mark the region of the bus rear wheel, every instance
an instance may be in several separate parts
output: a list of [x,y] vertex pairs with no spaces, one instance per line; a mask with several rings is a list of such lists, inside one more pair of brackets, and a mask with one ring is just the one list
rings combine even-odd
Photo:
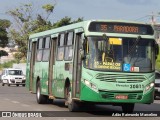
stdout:
[[36,94],[37,102],[38,104],[42,104],[47,103],[47,97],[46,96],[41,94],[41,88],[40,81],[38,81],[37,84]]
[[123,104],[122,107],[122,111],[125,113],[131,113],[135,110],[134,109],[135,104],[131,103],[127,103],[129,104]]

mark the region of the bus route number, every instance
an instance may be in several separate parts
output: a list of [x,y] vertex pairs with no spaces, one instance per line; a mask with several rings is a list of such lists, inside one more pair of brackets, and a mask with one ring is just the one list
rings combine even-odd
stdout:
[[131,84],[130,87],[130,89],[135,89],[144,88],[144,85],[138,84]]

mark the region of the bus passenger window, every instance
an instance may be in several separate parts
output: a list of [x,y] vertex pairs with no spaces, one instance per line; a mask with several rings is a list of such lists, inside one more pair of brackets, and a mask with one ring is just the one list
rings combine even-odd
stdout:
[[44,44],[43,57],[43,61],[48,61],[49,60],[50,50],[50,37],[46,37],[48,38],[44,39]]
[[41,61],[42,57],[43,48],[42,50],[43,46],[43,38],[40,38],[38,41],[37,56],[37,61]]
[[63,59],[68,60],[72,60],[73,52],[73,40],[74,36],[73,32],[69,32],[67,35],[66,41],[65,52],[65,57],[64,55],[65,58]]
[[58,48],[57,53],[57,60],[63,60],[64,56],[64,42],[65,34],[61,34],[59,37],[58,42],[58,46],[57,50]]

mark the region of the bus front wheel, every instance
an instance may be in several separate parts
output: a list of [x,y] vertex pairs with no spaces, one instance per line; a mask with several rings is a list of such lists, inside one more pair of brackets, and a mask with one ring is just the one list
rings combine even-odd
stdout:
[[131,103],[126,103],[128,104],[123,104],[122,107],[122,111],[125,113],[131,113],[135,110],[134,109],[135,104]]
[[47,97],[46,96],[41,94],[41,88],[40,81],[38,81],[37,83],[36,96],[38,105],[39,104],[43,104],[47,102]]
[[78,111],[79,107],[78,102],[74,100],[72,100],[71,103],[68,104],[68,108],[70,112],[73,112]]
[[69,107],[68,108],[70,112],[74,112],[78,110],[78,102],[72,99],[71,94],[70,87],[66,87],[65,90],[65,105]]

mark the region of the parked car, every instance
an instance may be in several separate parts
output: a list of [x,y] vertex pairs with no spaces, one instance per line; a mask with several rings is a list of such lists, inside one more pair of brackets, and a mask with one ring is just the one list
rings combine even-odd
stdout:
[[160,98],[160,72],[156,71],[155,76],[155,92],[154,99],[155,97],[155,100],[158,95]]
[[11,85],[15,85],[19,86],[20,85],[25,86],[25,82],[26,80],[25,76],[22,71],[21,69],[7,68],[8,69],[4,69],[2,72],[1,78],[2,82],[2,86],[4,86],[6,83],[9,87]]

